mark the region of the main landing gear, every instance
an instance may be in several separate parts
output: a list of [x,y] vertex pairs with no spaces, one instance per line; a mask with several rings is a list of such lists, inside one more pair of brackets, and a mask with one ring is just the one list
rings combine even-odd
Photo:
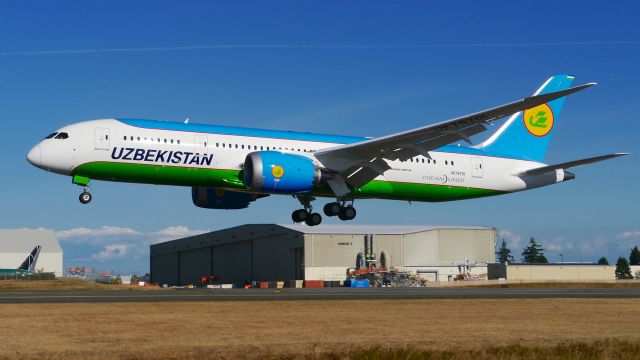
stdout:
[[[308,226],[314,226],[319,225],[322,221],[322,216],[318,213],[314,213],[311,203],[316,198],[301,196],[295,196],[305,208],[296,210],[292,214],[292,220],[297,223],[305,222]],[[337,201],[326,204],[323,209],[325,215],[330,217],[337,216],[341,220],[346,221],[354,219],[356,216],[356,210],[353,206],[353,200],[349,203],[345,200],[339,200]]]
[[304,208],[296,210],[292,213],[292,220],[297,223],[304,222],[309,226],[314,226],[319,225],[322,221],[322,216],[318,213],[314,213],[311,203],[316,198],[310,197],[296,196],[296,197]]
[[339,202],[335,202],[327,203],[323,208],[325,215],[330,217],[334,216],[338,216],[339,220],[347,221],[351,220],[355,218],[357,213],[355,208],[353,206],[353,200],[349,205],[346,200],[340,200]]
[[90,192],[90,190],[88,186],[86,186],[85,185],[84,190],[80,195],[79,197],[79,201],[83,204],[87,204],[92,201],[92,196]]

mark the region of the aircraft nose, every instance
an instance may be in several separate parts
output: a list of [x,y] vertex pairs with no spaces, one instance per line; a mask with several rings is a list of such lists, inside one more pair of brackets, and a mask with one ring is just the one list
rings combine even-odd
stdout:
[[41,146],[39,145],[34,146],[29,152],[27,156],[27,160],[33,165],[38,166],[41,164]]

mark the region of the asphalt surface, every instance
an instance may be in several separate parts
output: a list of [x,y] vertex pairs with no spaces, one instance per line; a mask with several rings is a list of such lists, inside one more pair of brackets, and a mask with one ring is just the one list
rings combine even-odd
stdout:
[[640,288],[584,288],[580,289],[548,288],[484,288],[458,287],[456,288],[371,288],[365,289],[335,288],[313,289],[309,288],[297,289],[288,288],[282,289],[206,289],[202,288],[190,289],[146,290],[109,290],[105,291],[85,290],[70,290],[66,291],[56,290],[27,291],[23,290],[0,290],[0,304],[53,303],[95,303],[118,302],[156,302],[179,301],[238,301],[261,300],[395,300],[419,299],[423,300],[446,299],[531,299],[554,298],[640,298]]

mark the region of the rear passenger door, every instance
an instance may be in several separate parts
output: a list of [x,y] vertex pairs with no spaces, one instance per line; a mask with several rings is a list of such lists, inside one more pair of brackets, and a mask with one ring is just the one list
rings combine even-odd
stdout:
[[476,178],[482,178],[483,176],[483,161],[482,157],[473,157],[471,158],[472,162],[472,176]]

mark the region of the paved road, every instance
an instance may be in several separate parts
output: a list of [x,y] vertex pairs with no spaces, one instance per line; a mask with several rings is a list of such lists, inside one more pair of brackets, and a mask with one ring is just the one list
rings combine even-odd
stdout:
[[108,291],[79,290],[59,291],[44,291],[4,290],[0,291],[0,304],[19,303],[34,303],[131,302],[188,301],[231,301],[264,300],[319,300],[418,299],[426,300],[435,299],[519,299],[542,298],[633,298],[640,299],[640,288],[620,288],[578,289],[546,288],[466,288],[381,288],[361,289],[339,288],[309,289],[174,289],[162,291],[137,290],[125,291],[116,290]]

